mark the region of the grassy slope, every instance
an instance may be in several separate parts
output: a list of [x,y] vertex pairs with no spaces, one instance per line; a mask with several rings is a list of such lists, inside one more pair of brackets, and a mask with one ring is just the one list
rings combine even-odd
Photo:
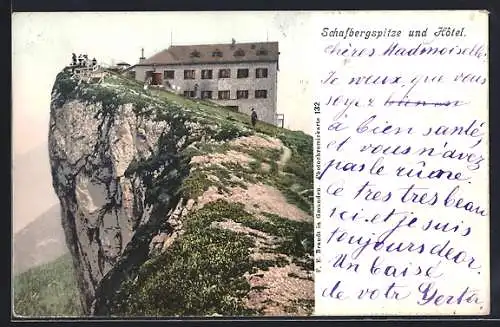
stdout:
[[[139,275],[124,283],[110,310],[117,315],[204,315],[216,313],[235,315],[258,314],[242,307],[240,300],[250,289],[242,273],[284,264],[279,262],[250,262],[249,249],[253,244],[252,239],[228,230],[207,228],[207,224],[229,218],[244,225],[283,238],[282,242],[275,252],[290,255],[296,263],[312,271],[312,260],[305,260],[305,253],[312,255],[312,247],[305,245],[302,240],[312,238],[312,223],[293,222],[283,217],[269,215],[269,221],[259,224],[241,205],[218,201],[187,217],[185,223],[186,233],[165,254],[148,261],[141,267]],[[105,87],[91,85],[81,89],[77,96],[72,90],[75,86],[72,81],[60,79],[59,90],[67,91],[61,101],[78,96],[89,101],[97,101],[114,106],[121,103],[134,102],[138,114],[151,113],[151,106],[160,108],[155,115],[166,118],[181,113],[196,116],[196,121],[207,127],[207,134],[217,141],[224,141],[238,137],[258,133],[279,138],[291,150],[292,156],[279,175],[274,167],[280,155],[271,151],[254,151],[242,149],[255,159],[249,169],[227,165],[227,170],[210,171],[224,183],[218,185],[222,190],[227,183],[228,172],[239,171],[239,177],[248,182],[258,181],[278,187],[289,201],[309,213],[312,206],[312,138],[302,132],[294,132],[263,123],[258,124],[255,132],[250,128],[248,115],[230,111],[208,102],[190,100],[167,92],[154,90],[144,92],[140,83],[113,75],[105,81]],[[51,276],[65,276],[61,281],[66,288],[60,291],[56,304],[48,311],[46,303],[54,300],[50,292],[41,294],[34,282],[50,275],[43,270],[34,270],[23,276],[16,299],[18,314],[68,314],[77,313],[75,290],[70,269],[61,262],[54,264]],[[184,182],[180,190],[186,198],[194,197],[207,188],[209,181],[204,178],[204,172],[198,173],[195,169]],[[228,151],[223,142],[215,145],[201,142],[194,151],[188,147],[183,153],[187,161],[193,155]],[[260,168],[262,163],[271,164],[271,171],[264,171]],[[39,292],[39,297],[32,297],[33,292]],[[139,163],[132,171],[145,164]]]
[[[251,289],[243,274],[294,263],[309,271],[313,270],[312,255],[313,222],[297,222],[264,212],[267,221],[258,221],[238,203],[229,203],[224,200],[219,200],[184,218],[185,233],[165,254],[147,261],[141,268],[137,277],[132,276],[123,286],[112,305],[112,311],[114,315],[163,316],[200,316],[216,314],[231,315],[252,315],[260,313],[247,309],[240,301]],[[245,153],[254,159],[248,167],[229,163],[200,167],[192,166],[190,175],[183,181],[180,190],[184,199],[197,198],[211,186],[216,186],[223,194],[230,187],[245,187],[243,183],[254,183],[259,182],[276,187],[284,194],[288,201],[312,215],[312,138],[302,132],[291,131],[260,122],[257,125],[255,132],[245,133],[245,129],[249,124],[249,116],[240,113],[236,113],[203,101],[194,101],[161,91],[151,92],[168,101],[192,108],[219,120],[221,132],[215,139],[223,142],[213,143],[198,142],[195,147],[187,147],[182,154],[188,159],[194,156],[222,153],[232,150]],[[277,248],[268,251],[289,256],[292,261],[280,260],[250,260],[249,249],[255,245],[255,239],[232,231],[208,227],[214,222],[221,222],[228,219],[272,236],[279,237],[281,241]],[[280,172],[276,167],[282,153],[271,149],[238,147],[223,141],[255,133],[265,137],[270,136],[278,138],[291,150],[291,157]],[[305,305],[311,311],[310,300],[297,299],[297,305]],[[262,164],[269,164],[271,170],[262,169]],[[209,180],[208,175],[216,176],[218,181]],[[243,184],[234,180],[235,175]],[[291,314],[296,308],[290,308]]]
[[19,275],[14,278],[14,311],[17,316],[76,316],[81,315],[81,311],[78,293],[74,276],[74,271],[70,255],[66,254],[52,262],[33,268]]

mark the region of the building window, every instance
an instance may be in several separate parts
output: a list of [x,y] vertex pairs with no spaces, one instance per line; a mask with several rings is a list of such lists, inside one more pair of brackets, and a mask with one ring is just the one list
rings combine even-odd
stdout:
[[195,94],[195,92],[193,91],[184,91],[184,96],[190,98],[194,98]]
[[247,69],[238,69],[237,74],[237,78],[248,78],[249,74],[249,70]]
[[174,79],[175,73],[175,71],[173,70],[165,70],[164,73],[164,79]]
[[255,98],[267,98],[267,90],[255,90]]
[[257,68],[256,71],[256,78],[267,78],[268,76],[268,69],[266,68]]
[[222,100],[226,100],[230,99],[230,91],[228,90],[224,90],[226,91],[218,91],[218,99]]
[[195,70],[184,70],[184,79],[195,79]]
[[230,69],[221,69],[220,68],[218,77],[221,78],[230,78]]
[[136,72],[134,71],[128,71],[127,74],[129,78],[134,79],[136,78]]
[[145,81],[153,77],[152,76],[152,75],[154,71],[150,70],[151,71],[146,71],[145,74]]
[[212,70],[202,70],[201,73],[201,78],[204,79],[212,79]]
[[237,99],[248,99],[248,90],[238,90],[237,93]]
[[204,99],[212,99],[212,91],[202,91],[201,94],[201,98]]

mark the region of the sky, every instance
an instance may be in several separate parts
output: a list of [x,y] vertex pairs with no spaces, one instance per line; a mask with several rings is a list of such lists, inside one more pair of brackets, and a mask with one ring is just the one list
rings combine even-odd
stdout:
[[[72,53],[87,53],[90,58],[96,57],[99,62],[110,64],[123,61],[133,64],[137,63],[143,47],[146,58],[173,45],[216,43],[230,43],[233,38],[238,42],[278,41],[280,50],[280,71],[278,75],[278,113],[284,113],[285,128],[304,131],[310,135],[312,130],[311,100],[308,87],[310,74],[307,68],[310,12],[131,12],[93,13],[59,12],[55,13],[14,13],[12,17],[12,47],[13,147],[13,198],[13,231],[18,231],[58,202],[52,189],[47,146],[51,90],[57,73],[70,63]],[[36,204],[32,199],[37,196]]]
[[278,112],[285,114],[285,127],[311,133],[310,101],[307,92],[308,73],[306,69],[307,46],[308,34],[307,23],[310,13],[306,12],[173,12],[74,13],[62,12],[58,13],[13,13],[13,110],[14,154],[25,153],[47,139],[51,90],[56,74],[71,60],[71,53],[86,53],[102,62],[110,64],[120,61],[125,61],[131,64],[136,64],[143,47],[147,58],[171,45],[214,43],[230,43],[233,37],[237,42],[278,41],[280,49],[280,70],[278,78]]

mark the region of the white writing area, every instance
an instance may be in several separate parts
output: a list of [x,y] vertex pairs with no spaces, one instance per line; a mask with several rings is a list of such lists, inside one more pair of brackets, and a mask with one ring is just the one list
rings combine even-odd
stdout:
[[314,20],[314,83],[315,173],[315,315],[483,315],[489,313],[489,230],[488,49],[488,13],[479,11],[416,12],[341,12],[320,14]]

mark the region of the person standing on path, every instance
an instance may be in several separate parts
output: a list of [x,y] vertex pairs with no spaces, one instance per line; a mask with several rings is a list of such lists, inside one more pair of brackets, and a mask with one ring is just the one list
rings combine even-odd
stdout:
[[253,107],[251,110],[252,111],[251,114],[251,122],[253,127],[255,128],[256,123],[258,119],[258,117],[256,112]]

